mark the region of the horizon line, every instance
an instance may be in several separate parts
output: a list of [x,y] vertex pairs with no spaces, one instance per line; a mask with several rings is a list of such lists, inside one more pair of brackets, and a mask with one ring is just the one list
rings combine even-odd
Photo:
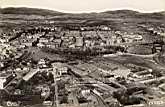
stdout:
[[83,11],[73,11],[61,10],[52,8],[42,7],[29,6],[23,5],[15,6],[17,5],[9,5],[5,6],[1,6],[0,8],[4,9],[5,8],[26,8],[41,9],[45,9],[59,12],[64,13],[73,13],[77,14],[86,13],[99,13],[109,11],[125,10],[130,10],[142,13],[155,13],[165,11],[165,9],[157,10],[150,11],[146,11],[138,9],[131,8],[127,7],[123,8],[125,7],[120,8],[106,9],[101,10],[97,10]]

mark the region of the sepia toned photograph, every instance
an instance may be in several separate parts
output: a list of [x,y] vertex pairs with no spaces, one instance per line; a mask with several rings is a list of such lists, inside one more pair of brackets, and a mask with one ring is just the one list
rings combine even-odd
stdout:
[[0,0],[0,107],[165,107],[165,0]]

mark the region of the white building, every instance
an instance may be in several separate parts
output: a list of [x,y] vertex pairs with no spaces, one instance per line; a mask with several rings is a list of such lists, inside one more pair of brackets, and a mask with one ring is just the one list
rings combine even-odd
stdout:
[[84,43],[83,37],[76,37],[76,43],[75,43],[77,47],[81,47],[85,44]]
[[39,42],[42,43],[48,43],[49,42],[48,39],[44,38],[40,38]]
[[0,77],[0,89],[4,89],[4,83],[6,82],[6,78],[4,77]]
[[1,73],[0,76],[0,90],[4,89],[7,84],[16,76],[15,74],[11,74]]

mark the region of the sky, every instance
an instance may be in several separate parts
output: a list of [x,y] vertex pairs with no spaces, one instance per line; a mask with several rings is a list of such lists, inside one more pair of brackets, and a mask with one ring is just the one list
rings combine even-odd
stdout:
[[0,0],[0,7],[27,7],[38,8],[42,8],[54,10],[62,12],[78,13],[87,12],[100,12],[110,10],[129,9],[138,11],[143,12],[150,12],[165,11],[165,0]]

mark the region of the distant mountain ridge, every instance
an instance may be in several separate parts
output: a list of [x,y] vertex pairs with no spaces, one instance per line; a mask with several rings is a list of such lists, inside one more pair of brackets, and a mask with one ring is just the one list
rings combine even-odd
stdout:
[[129,10],[117,10],[101,12],[97,13],[98,12],[86,13],[65,13],[52,10],[44,9],[33,8],[21,7],[18,8],[14,7],[9,7],[7,8],[0,8],[0,26],[6,26],[11,25],[9,26],[23,25],[25,24],[30,25],[29,23],[35,24],[42,23],[44,24],[49,23],[47,24],[52,23],[62,25],[70,24],[71,25],[82,25],[93,26],[102,24],[103,25],[111,25],[117,29],[121,28],[121,24],[125,23],[123,22],[129,23],[133,23],[132,25],[130,24],[129,27],[130,27],[135,24],[136,27],[136,23],[147,23],[149,20],[151,23],[155,22],[160,24],[165,22],[165,11],[160,12],[148,13],[142,13],[137,11]]
[[[9,7],[5,8],[0,8],[0,13],[3,14],[15,14],[30,15],[38,15],[45,16],[49,15],[53,16],[62,15],[70,15],[68,14],[72,15],[74,13],[64,13],[52,10],[44,9],[35,8],[19,7]],[[108,11],[97,13],[82,13],[76,14],[75,12],[75,15],[82,15],[80,14],[85,15],[83,14],[90,15],[96,15],[101,14],[101,15],[105,14],[109,14],[113,15],[116,14],[129,15],[144,14],[148,14],[165,15],[165,11],[160,12],[148,13],[141,13],[137,11],[130,10],[126,10],[126,9],[124,10],[118,10]]]
[[51,15],[55,16],[53,15],[63,15],[64,13],[51,10],[45,9],[33,8],[21,7],[17,8],[13,7],[9,7],[7,8],[1,8],[0,11],[1,14],[18,14],[22,15],[20,14],[25,15],[41,15],[42,16]]

